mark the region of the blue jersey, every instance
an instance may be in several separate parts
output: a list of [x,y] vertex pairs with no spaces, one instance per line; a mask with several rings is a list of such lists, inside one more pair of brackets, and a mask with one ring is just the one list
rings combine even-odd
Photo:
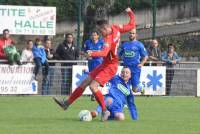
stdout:
[[[84,51],[86,52],[88,50],[98,51],[102,50],[104,44],[103,40],[100,39],[96,44],[90,39],[88,40],[86,40],[84,46]],[[88,62],[89,72],[90,72],[100,64],[102,63],[103,59],[102,57],[92,57],[92,58],[88,60]]]
[[111,86],[110,86],[108,95],[112,97],[117,100],[120,104],[124,105],[126,104],[127,96],[133,95],[132,94],[131,90],[130,86],[131,88],[131,84],[130,82],[126,83],[124,81],[120,76],[115,76],[114,78],[110,80],[110,82]]
[[123,65],[128,66],[131,70],[132,72],[132,70],[137,71],[137,70],[140,71],[140,68],[137,67],[140,62],[141,58],[142,58],[147,56],[147,52],[142,42],[135,40],[136,41],[126,42],[119,48],[121,48],[119,52],[119,56],[123,59]]
[[[137,112],[136,107],[134,103],[134,98],[133,94],[131,90],[131,82],[125,83],[125,82],[121,77],[117,75],[118,76],[112,77],[114,78],[110,80],[110,83],[111,85],[109,89],[109,93],[105,96],[109,96],[111,97],[116,101],[114,102],[118,104],[116,105],[120,107],[123,108],[125,104],[127,104],[131,115],[132,119],[137,119]],[[116,108],[117,109],[115,106],[114,109]],[[121,111],[120,109],[119,111]]]

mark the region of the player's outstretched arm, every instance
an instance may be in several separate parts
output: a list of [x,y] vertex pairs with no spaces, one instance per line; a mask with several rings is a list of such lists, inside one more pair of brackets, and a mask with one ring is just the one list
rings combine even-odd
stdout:
[[133,10],[132,12],[131,8],[127,7],[129,8],[125,8],[127,9],[125,10],[128,14],[130,18],[129,23],[124,25],[119,25],[119,29],[121,33],[127,32],[135,28],[136,28],[135,20],[135,16]]
[[137,120],[138,118],[136,106],[134,103],[134,99],[132,95],[129,95],[127,98],[127,102],[129,110],[132,120]]
[[109,43],[105,43],[102,50],[100,51],[87,51],[89,56],[94,57],[106,57],[108,54],[110,50],[110,44]]

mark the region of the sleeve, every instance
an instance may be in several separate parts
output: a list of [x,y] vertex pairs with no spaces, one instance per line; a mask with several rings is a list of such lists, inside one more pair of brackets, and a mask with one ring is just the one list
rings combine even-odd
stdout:
[[27,58],[25,54],[25,50],[23,50],[22,53],[21,58],[21,62],[27,62]]
[[117,80],[118,75],[117,77],[117,75],[115,76],[109,81],[111,85],[112,84],[115,83]]
[[168,60],[167,53],[168,52],[164,52],[162,55],[162,59],[161,57],[162,61],[163,61],[170,64],[173,62],[169,59]]
[[92,51],[91,56],[94,57],[106,57],[108,54],[111,48],[111,43],[109,37],[105,38],[104,41],[105,41],[101,51]]
[[136,28],[135,20],[135,16],[133,11],[129,11],[128,14],[130,18],[129,23],[124,25],[119,25],[117,26],[120,32],[123,33],[127,32],[134,28]]
[[83,46],[83,50],[85,53],[88,49],[87,40],[86,40]]
[[0,50],[0,58],[5,58],[6,57],[3,51],[4,50]]
[[122,58],[124,51],[123,45],[125,44],[122,44],[119,48],[118,55],[121,59]]
[[76,48],[75,55],[75,59],[78,60],[80,52],[78,48]]
[[157,60],[161,60],[162,54],[160,47],[158,50],[158,57],[159,59]]
[[127,95],[127,102],[129,110],[132,120],[137,120],[138,118],[136,106],[134,103],[134,99],[133,95],[129,95],[128,97]]
[[36,57],[37,57],[37,50],[35,46],[35,44],[32,49],[33,56]]
[[147,50],[146,49],[142,43],[140,43],[140,53],[141,57],[145,57],[148,56]]
[[55,58],[59,60],[62,60],[61,54],[62,55],[61,49],[62,51],[61,45],[61,43],[57,48],[55,54]]
[[42,54],[42,63],[46,63],[45,62],[47,59],[46,53],[44,48],[41,48]]

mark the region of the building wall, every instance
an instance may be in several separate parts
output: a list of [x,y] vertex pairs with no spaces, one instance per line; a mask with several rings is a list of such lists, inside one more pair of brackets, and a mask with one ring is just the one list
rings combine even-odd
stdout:
[[[172,5],[168,5],[164,7],[157,9],[157,24],[165,22],[170,22],[180,19],[195,17],[200,17],[200,0],[190,0],[192,1],[184,2],[179,3],[181,4]],[[136,21],[137,25],[145,25],[152,24],[152,10],[150,9],[146,9],[142,10],[137,10],[135,11],[136,17]],[[76,32],[77,25],[76,21],[72,22],[73,21],[67,21],[63,22],[57,23],[57,34],[61,34],[67,32]],[[129,19],[127,15],[124,14],[126,13],[122,13],[116,16],[109,16],[109,18],[108,18],[110,23],[125,24]],[[83,23],[81,23],[81,31],[83,31]]]

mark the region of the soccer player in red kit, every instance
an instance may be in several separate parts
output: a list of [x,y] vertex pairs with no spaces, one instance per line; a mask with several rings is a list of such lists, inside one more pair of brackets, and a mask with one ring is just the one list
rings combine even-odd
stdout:
[[101,20],[97,21],[97,27],[98,29],[101,33],[104,38],[105,43],[102,50],[100,51],[87,51],[87,54],[83,54],[87,57],[103,57],[103,63],[100,65],[90,73],[88,77],[82,82],[80,86],[76,88],[74,92],[70,95],[68,99],[65,101],[60,100],[54,97],[55,102],[64,110],[66,110],[75,100],[81,96],[87,86],[89,85],[98,103],[102,108],[102,114],[101,119],[102,121],[106,121],[111,113],[106,109],[106,106],[104,102],[104,97],[101,92],[98,88],[100,86],[104,86],[104,84],[110,80],[116,74],[118,67],[118,61],[117,50],[120,40],[120,34],[126,32],[130,31],[131,29],[135,28],[135,17],[133,11],[129,8],[127,8],[126,11],[129,15],[130,19],[129,23],[124,25],[109,25],[107,20]]

